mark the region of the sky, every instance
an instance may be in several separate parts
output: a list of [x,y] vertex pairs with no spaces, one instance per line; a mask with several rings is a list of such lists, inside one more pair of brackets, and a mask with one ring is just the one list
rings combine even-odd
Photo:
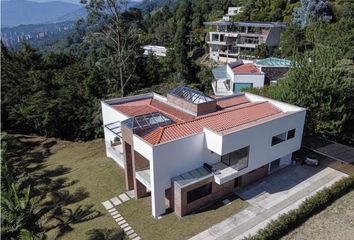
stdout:
[[[28,1],[43,2],[58,1],[67,2],[76,4],[80,4],[80,0],[28,0]],[[133,0],[136,1],[142,1],[140,0]]]

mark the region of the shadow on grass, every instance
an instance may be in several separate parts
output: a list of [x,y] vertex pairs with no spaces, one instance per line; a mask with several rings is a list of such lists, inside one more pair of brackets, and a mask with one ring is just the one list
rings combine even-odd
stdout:
[[[63,175],[70,173],[72,169],[61,165],[47,170],[47,158],[54,152],[57,141],[52,139],[46,139],[35,137],[19,135],[10,135],[6,138],[7,148],[7,162],[12,165],[16,176],[23,186],[31,186],[31,197],[38,202],[37,218],[42,227],[45,231],[53,230],[57,231],[59,237],[73,230],[73,225],[83,222],[89,221],[102,215],[99,211],[95,210],[93,205],[83,206],[78,203],[89,197],[89,193],[84,187],[78,188],[72,192],[63,188],[75,185],[79,180],[71,180]],[[69,204],[78,204],[77,206],[68,208]]]
[[93,229],[86,232],[87,238],[89,240],[120,240],[124,239],[125,234],[123,230],[121,229],[111,228],[113,229]]
[[217,210],[218,209],[221,207],[225,206],[225,203],[224,205],[223,200],[227,199],[231,202],[236,200],[239,199],[241,199],[234,193],[232,193],[216,201],[206,205],[196,210],[189,214],[188,215],[200,214],[200,213]]

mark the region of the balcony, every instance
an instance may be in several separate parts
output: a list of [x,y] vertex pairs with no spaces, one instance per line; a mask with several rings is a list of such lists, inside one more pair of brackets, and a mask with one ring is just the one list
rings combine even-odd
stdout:
[[138,179],[147,189],[151,191],[151,187],[150,174],[150,168],[144,168],[146,169],[141,169],[137,171],[136,172],[136,179]]
[[217,164],[212,165],[214,172],[214,180],[218,185],[223,184],[237,177],[237,174],[240,172],[237,170],[237,166],[228,166],[225,164],[221,162],[215,163]]
[[109,147],[107,147],[107,154],[116,162],[123,168],[125,168],[124,159],[123,151],[123,147],[122,144],[116,145],[115,146],[114,144]]
[[218,80],[220,81],[213,81],[212,83],[212,87],[216,95],[225,95],[232,94],[232,90],[230,88],[230,80],[226,81],[222,81]]

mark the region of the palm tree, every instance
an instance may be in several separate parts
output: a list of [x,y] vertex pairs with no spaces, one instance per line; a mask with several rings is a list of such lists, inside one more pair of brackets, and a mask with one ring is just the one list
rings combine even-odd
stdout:
[[36,204],[35,200],[30,198],[30,188],[29,186],[23,190],[19,190],[15,183],[12,183],[9,191],[2,191],[1,202],[1,223],[2,227],[1,232],[2,236],[15,237],[19,236],[21,229],[29,229],[33,230],[37,229],[34,211]]

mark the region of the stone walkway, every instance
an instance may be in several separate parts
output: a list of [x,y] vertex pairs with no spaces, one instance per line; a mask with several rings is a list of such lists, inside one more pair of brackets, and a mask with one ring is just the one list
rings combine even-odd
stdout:
[[313,168],[301,166],[291,166],[267,177],[262,181],[245,188],[237,192],[238,195],[249,203],[249,206],[240,212],[206,230],[191,238],[193,240],[213,240],[242,239],[248,236],[253,235],[259,230],[263,228],[272,220],[276,219],[280,215],[298,207],[306,198],[313,195],[320,190],[331,185],[335,182],[347,175],[331,168]]
[[141,239],[140,235],[139,237],[132,228],[121,215],[116,208],[119,205],[133,198],[133,193],[132,191],[128,191],[128,192],[120,194],[119,196],[114,197],[109,200],[102,202],[102,204],[110,214],[120,227],[130,239],[135,240],[139,240]]

